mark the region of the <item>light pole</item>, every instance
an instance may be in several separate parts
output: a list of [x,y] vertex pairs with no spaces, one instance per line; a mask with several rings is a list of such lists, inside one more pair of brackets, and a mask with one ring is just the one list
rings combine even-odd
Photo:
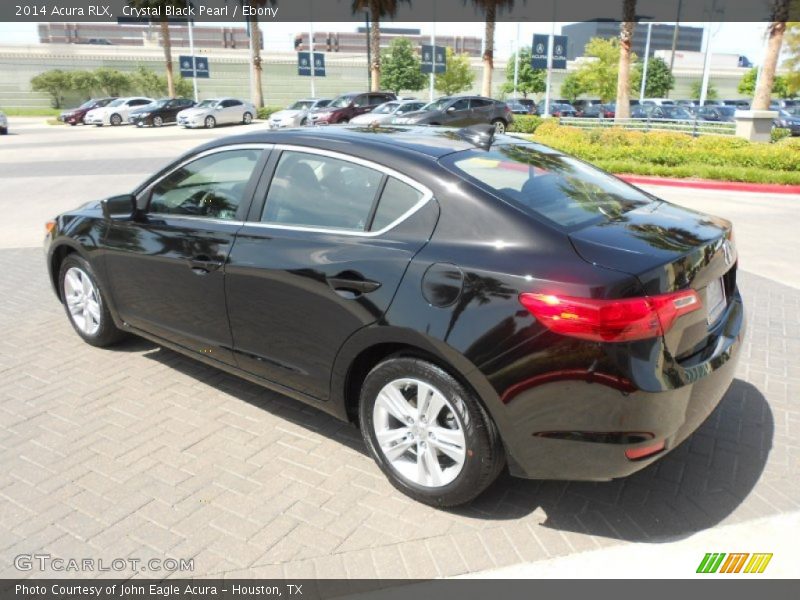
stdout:
[[517,22],[516,34],[515,49],[514,81],[514,98],[516,99],[518,96],[518,83],[519,77],[520,55],[520,24],[521,23]]
[[648,21],[648,26],[647,33],[645,51],[644,59],[639,101],[643,103],[645,95],[649,60],[649,54],[651,39],[652,27],[653,23]]

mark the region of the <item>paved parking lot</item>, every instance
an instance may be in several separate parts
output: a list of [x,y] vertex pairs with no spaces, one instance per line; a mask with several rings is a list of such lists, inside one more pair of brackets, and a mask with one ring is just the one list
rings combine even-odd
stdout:
[[[144,341],[135,340],[108,351],[84,345],[72,331],[47,282],[39,241],[44,219],[79,202],[128,189],[158,165],[209,136],[231,133],[231,128],[214,132],[50,127],[21,122],[0,146],[0,178],[3,182],[0,263],[0,465],[0,577],[19,577],[12,560],[19,554],[46,553],[65,558],[194,558],[194,576],[331,577],[431,577],[463,574],[631,543],[667,543],[722,524],[745,524],[800,510],[800,361],[800,284],[769,279],[771,257],[749,256],[746,247],[765,245],[748,233],[753,223],[736,224],[744,263],[740,281],[748,306],[749,328],[737,379],[716,411],[694,436],[664,459],[628,479],[605,483],[532,482],[505,477],[468,508],[444,512],[416,504],[394,490],[367,456],[358,431],[315,410]],[[790,217],[800,198],[770,202],[778,236]],[[771,551],[767,548],[741,548],[749,540],[735,539],[728,551]],[[772,254],[797,255],[777,246]]]

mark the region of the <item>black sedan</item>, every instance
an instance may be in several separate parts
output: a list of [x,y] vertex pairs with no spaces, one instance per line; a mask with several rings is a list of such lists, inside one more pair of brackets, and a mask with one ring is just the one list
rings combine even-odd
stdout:
[[439,507],[462,504],[478,496],[504,468],[524,478],[604,480],[631,475],[678,446],[712,413],[734,377],[744,332],[744,310],[736,282],[737,258],[730,222],[672,205],[558,151],[480,126],[465,128],[353,127],[258,132],[214,140],[184,155],[125,195],[87,204],[48,223],[46,251],[50,280],[76,333],[89,344],[106,347],[133,333],[309,404],[360,427],[368,451],[395,486],[413,498]]
[[186,98],[164,98],[154,102],[133,110],[129,115],[128,122],[139,127],[151,126],[158,127],[168,123],[175,123],[177,119],[177,115],[180,111],[188,109],[194,106],[195,102]]

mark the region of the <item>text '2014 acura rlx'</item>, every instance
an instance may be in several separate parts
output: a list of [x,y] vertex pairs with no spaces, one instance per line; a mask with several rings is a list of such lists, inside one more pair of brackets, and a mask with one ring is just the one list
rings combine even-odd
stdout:
[[730,222],[671,205],[569,156],[537,144],[502,135],[488,125],[460,130],[401,126],[266,131],[216,140],[188,153],[128,194],[89,204],[49,222],[46,244],[50,278],[74,329],[87,343],[105,347],[131,332],[356,423],[372,456],[397,489],[423,502],[444,507],[468,502],[486,489],[505,467],[516,477],[600,481],[628,476],[673,449],[702,423],[719,402],[733,378],[744,328],[744,312],[736,281],[737,259]]

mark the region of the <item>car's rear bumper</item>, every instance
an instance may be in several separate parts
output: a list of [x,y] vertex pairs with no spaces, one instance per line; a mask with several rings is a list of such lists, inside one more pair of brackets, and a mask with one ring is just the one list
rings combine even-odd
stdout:
[[[727,310],[725,327],[709,359],[685,368],[675,367],[680,373],[664,372],[665,392],[644,392],[618,379],[605,378],[585,372],[565,371],[540,379],[541,383],[525,387],[506,404],[507,422],[513,424],[510,431],[501,431],[509,454],[511,471],[515,476],[540,479],[607,480],[627,476],[647,466],[677,446],[694,432],[715,409],[733,381],[745,330],[744,315],[741,297],[737,294]],[[663,442],[663,448],[644,458],[632,460],[626,456],[626,450],[658,449]]]

